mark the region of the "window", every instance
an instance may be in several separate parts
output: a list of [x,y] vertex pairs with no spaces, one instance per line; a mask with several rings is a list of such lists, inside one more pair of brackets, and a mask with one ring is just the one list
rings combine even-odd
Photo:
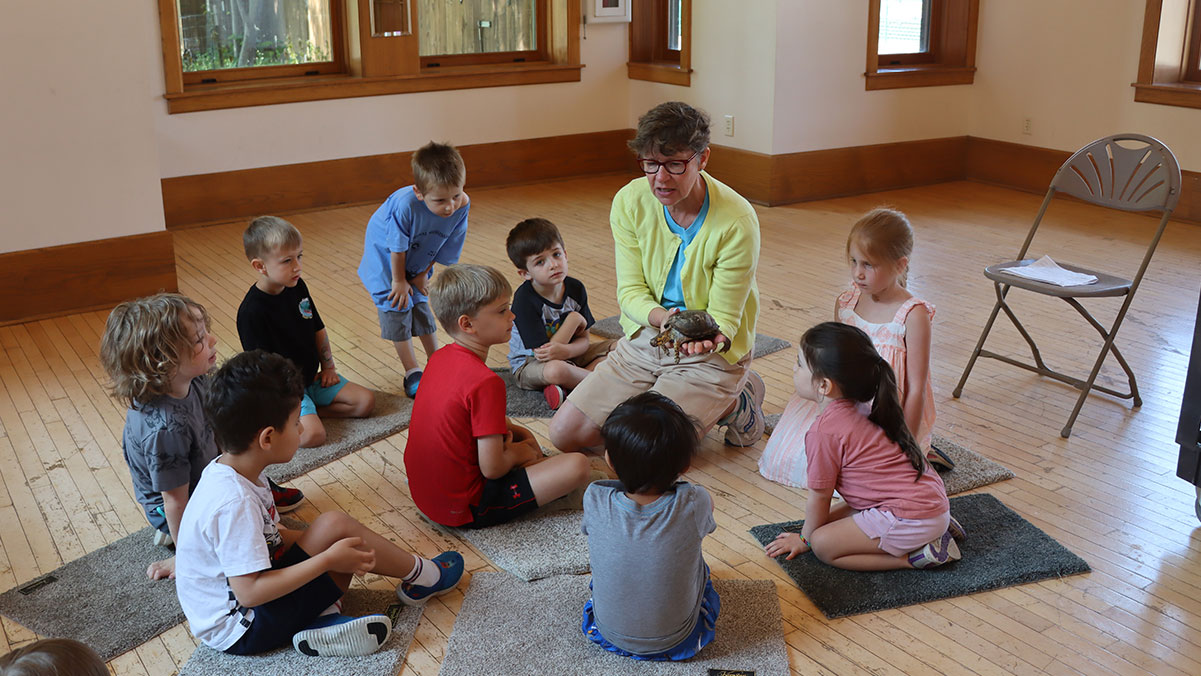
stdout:
[[969,84],[973,81],[978,0],[870,0],[866,74],[866,90],[906,87]]
[[628,78],[639,79],[688,86],[691,72],[690,59],[691,0],[633,0],[629,40]]
[[573,81],[580,80],[579,33],[568,28],[580,24],[579,0],[281,0],[159,0],[168,107],[170,113],[310,100],[461,88]]
[[1188,107],[1201,108],[1201,0],[1147,0],[1137,81],[1132,85],[1135,89],[1135,101]]

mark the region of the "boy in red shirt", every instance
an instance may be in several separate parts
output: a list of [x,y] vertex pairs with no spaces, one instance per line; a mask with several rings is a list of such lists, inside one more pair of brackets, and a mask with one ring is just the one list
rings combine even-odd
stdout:
[[491,346],[510,342],[514,316],[510,309],[511,286],[499,271],[486,266],[458,264],[445,268],[430,282],[430,308],[454,342],[436,351],[429,360],[422,378],[421,396],[415,400],[404,459],[413,500],[419,509],[433,521],[448,526],[474,528],[504,523],[587,484],[589,476],[588,457],[574,452],[545,458],[531,432],[507,419],[504,381],[485,364]]

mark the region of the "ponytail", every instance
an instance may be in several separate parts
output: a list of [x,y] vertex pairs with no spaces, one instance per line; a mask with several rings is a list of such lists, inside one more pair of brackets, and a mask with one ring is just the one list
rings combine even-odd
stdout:
[[903,409],[898,398],[898,388],[894,372],[885,359],[878,356],[873,369],[876,375],[877,385],[868,419],[882,428],[888,438],[899,445],[905,455],[917,471],[918,475],[915,481],[920,479],[925,469],[925,457],[918,444],[907,427]]

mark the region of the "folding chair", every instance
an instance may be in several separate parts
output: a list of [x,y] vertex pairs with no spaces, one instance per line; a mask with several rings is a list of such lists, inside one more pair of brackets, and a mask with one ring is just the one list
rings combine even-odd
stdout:
[[[1123,399],[1132,399],[1134,408],[1142,405],[1134,374],[1113,342],[1180,195],[1181,172],[1174,154],[1157,139],[1139,134],[1118,134],[1094,141],[1074,153],[1057,171],[1016,259],[987,267],[983,274],[994,283],[996,302],[958,384],[952,394],[958,399],[978,357],[989,357],[1049,377],[1079,389],[1081,395],[1060,434],[1067,439],[1089,392],[1095,390]],[[1059,286],[1005,273],[1006,268],[1030,265],[1025,254],[1055,193],[1063,193],[1096,205],[1127,211],[1161,211],[1162,215],[1157,229],[1132,280],[1097,271],[1061,263],[1064,269],[1097,276],[1097,283],[1077,286]],[[1060,298],[1069,304],[1101,335],[1104,344],[1086,381],[1047,368],[1034,341],[1005,300],[1011,287]],[[1001,310],[1009,318],[1030,347],[1035,364],[1023,362],[982,348]],[[1095,319],[1077,299],[1125,296],[1113,324],[1108,329]],[[1128,376],[1130,392],[1120,392],[1094,383],[1105,358],[1111,352]]]

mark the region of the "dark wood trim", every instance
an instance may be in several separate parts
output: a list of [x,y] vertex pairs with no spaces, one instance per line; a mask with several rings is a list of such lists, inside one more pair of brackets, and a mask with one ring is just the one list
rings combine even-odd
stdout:
[[870,91],[897,88],[971,84],[974,79],[979,0],[937,0],[931,12],[931,27],[929,51],[918,55],[882,55],[878,54],[880,22],[880,0],[870,0],[868,10],[867,60],[865,71],[865,89]]
[[629,44],[627,70],[627,78],[685,86],[690,86],[691,74],[691,0],[681,0],[681,49],[669,50],[667,46],[668,0],[633,0],[632,13],[629,29]]
[[[1201,51],[1201,0],[1146,0],[1137,81],[1132,84],[1135,102],[1197,108],[1201,108],[1201,82],[1192,81],[1201,78],[1197,63],[1198,55]],[[1167,44],[1161,45],[1161,28],[1166,26],[1171,39],[1166,39]],[[1186,21],[1191,24],[1190,30],[1180,31],[1175,30]]]
[[[269,214],[384,200],[394,190],[412,182],[409,152],[387,154],[161,179],[167,229],[177,228]],[[468,189],[530,182],[635,169],[634,162],[624,143],[634,135],[630,128],[607,131],[463,146],[459,147],[468,170]]]
[[0,299],[0,324],[4,324],[113,306],[125,300],[162,291],[178,291],[172,233],[161,231],[143,234],[5,253],[0,253]]

